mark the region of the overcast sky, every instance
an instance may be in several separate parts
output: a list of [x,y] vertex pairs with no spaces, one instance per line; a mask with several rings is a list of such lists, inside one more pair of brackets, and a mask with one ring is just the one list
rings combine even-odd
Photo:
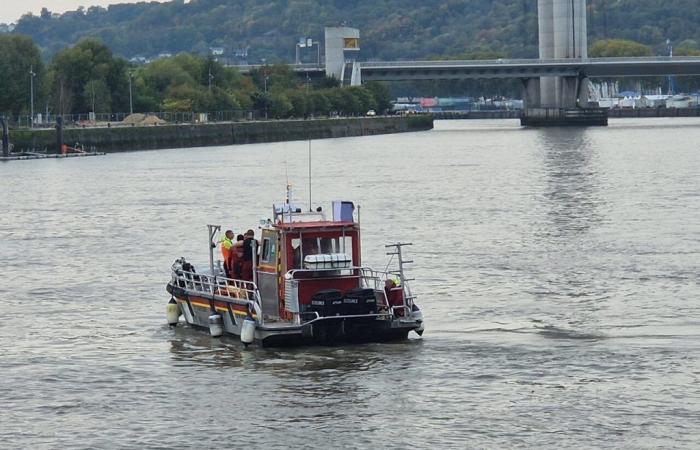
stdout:
[[19,17],[28,12],[38,14],[44,6],[51,11],[61,13],[70,10],[74,10],[81,6],[88,7],[94,5],[106,6],[110,4],[123,3],[135,3],[142,0],[0,0],[0,23],[11,23],[16,22]]

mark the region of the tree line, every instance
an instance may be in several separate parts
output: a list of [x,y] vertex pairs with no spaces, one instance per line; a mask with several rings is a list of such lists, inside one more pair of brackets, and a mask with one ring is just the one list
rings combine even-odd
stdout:
[[363,115],[369,110],[385,111],[391,107],[390,91],[386,85],[372,82],[362,87],[340,88],[336,79],[303,80],[285,65],[263,66],[244,75],[233,67],[227,67],[211,58],[185,53],[157,60],[143,66],[134,66],[116,55],[102,42],[93,38],[83,39],[73,46],[59,51],[48,63],[44,63],[39,49],[29,37],[17,35],[0,35],[0,79],[4,80],[0,93],[0,113],[16,117],[30,113],[30,90],[33,83],[35,112],[39,113],[47,110],[53,115],[129,112],[133,105],[133,112],[205,112],[239,110],[256,110],[269,117],[278,118],[325,116],[335,113],[342,115]]
[[[465,52],[498,51],[508,58],[537,58],[537,0],[383,0],[356,0],[352,2],[337,0],[200,0],[194,1],[174,0],[167,2],[146,2],[112,5],[106,8],[95,6],[57,14],[45,9],[38,15],[27,14],[17,21],[15,32],[31,36],[46,55],[52,55],[88,36],[98,37],[117,54],[128,58],[139,55],[152,58],[162,52],[207,54],[210,47],[224,47],[228,53],[236,49],[248,48],[250,63],[294,61],[296,39],[304,35],[322,41],[324,27],[345,24],[359,28],[362,34],[362,57],[368,59],[424,59],[433,56],[448,56]],[[667,54],[666,41],[671,40],[674,46],[698,48],[700,41],[700,15],[696,14],[698,0],[587,0],[589,40],[618,39],[634,40],[650,47],[655,54]],[[315,61],[315,51],[307,57]]]

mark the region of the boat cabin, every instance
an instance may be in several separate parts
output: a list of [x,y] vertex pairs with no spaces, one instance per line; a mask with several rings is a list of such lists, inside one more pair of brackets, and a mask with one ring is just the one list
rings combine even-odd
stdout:
[[276,214],[275,223],[263,229],[260,242],[259,259],[256,271],[257,284],[261,295],[263,313],[266,317],[284,320],[293,320],[295,315],[303,314],[308,310],[313,297],[321,291],[338,290],[344,293],[360,287],[361,250],[360,245],[360,225],[353,220],[353,203],[343,202],[346,206],[344,214],[334,214],[334,220],[328,220],[320,213],[285,212]]

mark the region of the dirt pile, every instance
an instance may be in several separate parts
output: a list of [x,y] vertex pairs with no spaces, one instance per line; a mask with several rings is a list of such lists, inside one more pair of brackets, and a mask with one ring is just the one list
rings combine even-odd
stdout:
[[122,123],[126,125],[137,125],[141,126],[154,125],[158,125],[165,124],[166,121],[157,117],[153,115],[147,115],[139,113],[135,113],[128,116],[124,119]]

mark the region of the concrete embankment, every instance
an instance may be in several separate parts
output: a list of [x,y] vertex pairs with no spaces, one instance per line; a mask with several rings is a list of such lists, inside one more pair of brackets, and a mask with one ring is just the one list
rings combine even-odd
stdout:
[[643,118],[666,117],[700,117],[700,108],[619,108],[613,108],[615,109],[610,109],[608,113],[610,118]]
[[448,112],[431,113],[435,120],[461,120],[484,119],[519,119],[521,116],[521,110],[483,110],[481,111]]
[[[411,116],[407,117],[384,117],[246,122],[206,124],[179,124],[151,126],[119,126],[95,128],[64,128],[64,143],[71,146],[78,143],[87,149],[105,152],[113,152],[173,148],[181,148],[243,144],[374,135],[428,130],[433,128],[433,118],[429,116]],[[10,139],[15,151],[45,151],[52,153],[56,148],[56,132],[52,130],[11,130]]]

